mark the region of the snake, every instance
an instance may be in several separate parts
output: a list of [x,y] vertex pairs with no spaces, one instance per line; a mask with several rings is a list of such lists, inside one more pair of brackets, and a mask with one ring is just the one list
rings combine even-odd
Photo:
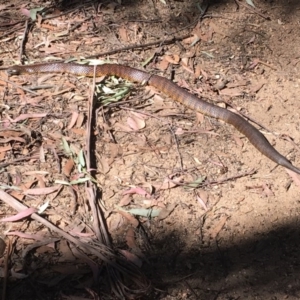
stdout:
[[227,123],[232,125],[247,138],[254,147],[264,155],[277,164],[282,166],[300,175],[300,169],[296,167],[284,156],[277,151],[260,131],[240,115],[226,109],[213,104],[202,99],[182,88],[172,81],[164,77],[154,74],[149,73],[145,71],[121,64],[107,63],[95,66],[91,65],[86,65],[75,63],[51,62],[49,63],[44,63],[28,65],[17,65],[6,68],[6,71],[9,76],[14,75],[48,73],[66,73],[81,76],[91,77],[96,76],[114,76],[122,78],[129,81],[145,85],[146,84],[152,86],[161,92],[190,109],[201,113],[207,116],[222,120]]

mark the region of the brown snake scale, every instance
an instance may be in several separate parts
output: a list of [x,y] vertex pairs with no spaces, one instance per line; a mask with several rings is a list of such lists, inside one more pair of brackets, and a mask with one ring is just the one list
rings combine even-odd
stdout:
[[272,146],[261,132],[239,115],[232,112],[224,108],[214,105],[203,100],[185,90],[166,78],[156,75],[152,75],[144,71],[118,64],[106,64],[95,66],[83,65],[72,63],[61,63],[47,63],[30,65],[14,66],[10,67],[6,70],[9,75],[48,73],[68,73],[76,75],[91,77],[96,76],[112,75],[126,79],[133,82],[150,85],[167,95],[174,100],[179,102],[189,108],[197,111],[208,116],[222,120],[232,125],[243,134],[247,137],[250,142],[263,154],[276,163],[293,171],[300,174],[300,169],[292,165],[289,160],[282,155]]

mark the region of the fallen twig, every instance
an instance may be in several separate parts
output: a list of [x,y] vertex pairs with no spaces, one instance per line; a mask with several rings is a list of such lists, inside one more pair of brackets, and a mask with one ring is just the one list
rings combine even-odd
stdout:
[[26,20],[25,23],[25,27],[24,32],[23,34],[21,43],[20,48],[19,60],[22,65],[23,63],[23,55],[25,47],[25,44],[27,40],[27,35],[29,26],[28,25],[28,20]]
[[16,164],[22,161],[33,159],[39,159],[40,157],[39,155],[36,155],[32,156],[28,156],[13,160],[13,161],[2,163],[0,164],[0,168],[2,168],[7,167],[7,166]]
[[[9,84],[10,84],[15,87],[21,89],[30,93],[36,96],[40,95],[39,94],[35,92],[33,92],[33,91],[22,86],[18,85],[11,81],[7,80],[3,78],[1,78],[1,80]],[[7,69],[7,67],[1,67],[0,70]]]
[[[256,173],[258,171],[254,170],[251,170],[246,172],[234,175],[230,177],[221,179],[222,180],[217,180],[209,181],[201,183],[198,184],[197,188],[202,187],[216,185],[221,184],[240,178],[252,175]],[[170,178],[169,179],[170,181],[179,186],[184,186],[192,188],[191,185],[195,185],[195,183],[193,182],[179,182],[175,181]]]
[[158,40],[158,41],[145,44],[141,44],[128,46],[112,50],[96,54],[86,57],[84,58],[89,59],[103,56],[115,54],[117,53],[140,48],[145,48],[156,45],[164,45],[171,44],[176,41],[180,41],[187,38],[191,36],[192,35],[188,34],[181,37],[175,37],[165,40]]

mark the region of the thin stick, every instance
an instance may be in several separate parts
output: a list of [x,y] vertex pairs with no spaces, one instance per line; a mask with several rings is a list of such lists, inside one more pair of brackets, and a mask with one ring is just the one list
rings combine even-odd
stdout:
[[[87,170],[91,169],[91,134],[92,130],[94,99],[94,95],[93,91],[95,90],[96,67],[95,65],[94,70],[93,83],[91,88],[90,95],[88,103],[88,116],[86,140],[86,160]],[[95,190],[94,186],[92,182],[87,182],[86,185],[86,191],[90,207],[92,212],[93,218],[93,229],[96,235],[98,240],[104,243],[101,233],[100,227],[99,216],[98,210],[96,204],[96,199]]]
[[13,160],[14,161],[2,163],[0,164],[0,168],[3,168],[9,166],[9,165],[13,165],[22,161],[33,159],[39,159],[40,156],[39,155],[36,155],[32,156],[28,156]]
[[34,92],[31,90],[16,84],[15,83],[10,81],[3,78],[0,79],[9,84],[10,84],[15,87],[21,89],[30,93],[36,96],[40,95],[39,94],[35,92]]
[[26,20],[25,25],[25,27],[23,35],[21,44],[20,49],[19,60],[22,65],[23,63],[23,55],[25,47],[25,44],[27,40],[28,26],[28,20]]
[[195,297],[195,299],[199,299],[199,297],[189,283],[185,280],[183,281],[187,287],[192,293]]
[[[100,207],[97,203],[96,198],[96,189],[94,183],[90,181],[86,183],[86,190],[89,201],[90,207],[91,208],[94,222],[93,225],[93,229],[99,241],[109,247],[111,247],[110,239],[107,232],[104,218]],[[86,158],[87,156],[86,163],[88,170],[92,168],[91,163],[91,140],[93,119],[94,103],[94,95],[93,91],[95,90],[96,72],[96,67],[95,65],[94,70],[93,84],[91,90],[89,102],[89,110],[87,130],[86,145]]]
[[188,35],[187,35],[180,37],[175,37],[165,40],[160,40],[158,41],[145,44],[141,44],[128,46],[100,53],[90,56],[86,57],[86,59],[96,58],[97,57],[115,54],[121,52],[125,51],[130,50],[141,48],[145,48],[159,44],[160,45],[164,45],[171,44],[176,41],[180,41],[187,38],[191,36],[189,33]]
[[172,128],[169,125],[169,128],[173,136],[174,141],[176,146],[177,154],[178,152],[179,159],[181,170],[185,169],[183,167],[183,162],[181,153],[179,149],[179,146],[177,138]]
[[219,180],[215,180],[206,182],[200,183],[195,187],[195,183],[193,182],[178,182],[174,180],[170,179],[170,176],[168,176],[169,181],[170,181],[178,186],[183,186],[192,188],[196,188],[208,186],[217,185],[225,183],[236,179],[248,176],[253,175],[258,171],[255,170],[251,170],[246,172],[238,174],[237,174],[227,178]]

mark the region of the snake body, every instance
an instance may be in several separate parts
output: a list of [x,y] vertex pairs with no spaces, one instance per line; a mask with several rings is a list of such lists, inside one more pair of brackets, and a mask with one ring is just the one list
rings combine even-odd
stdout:
[[300,169],[292,165],[289,160],[279,153],[269,142],[261,132],[239,115],[232,112],[224,108],[214,105],[203,100],[185,90],[166,78],[158,75],[152,75],[144,71],[130,67],[118,64],[106,64],[95,66],[75,64],[76,63],[46,63],[30,65],[14,66],[8,68],[6,72],[10,75],[16,75],[32,73],[68,73],[76,75],[91,77],[96,76],[112,75],[123,78],[130,81],[150,85],[167,95],[174,100],[193,110],[197,111],[208,116],[222,120],[234,126],[239,131],[248,138],[249,141],[263,154],[274,162],[295,172],[300,174]]

